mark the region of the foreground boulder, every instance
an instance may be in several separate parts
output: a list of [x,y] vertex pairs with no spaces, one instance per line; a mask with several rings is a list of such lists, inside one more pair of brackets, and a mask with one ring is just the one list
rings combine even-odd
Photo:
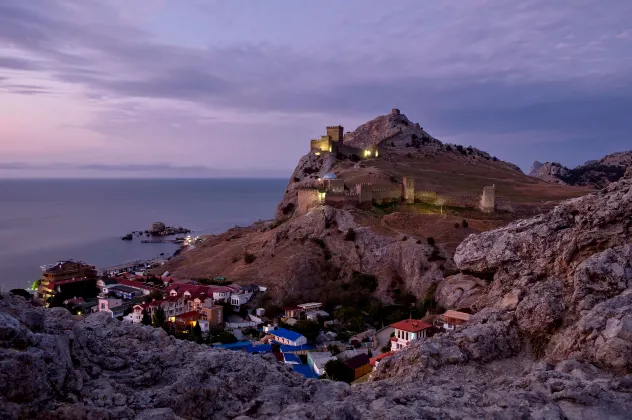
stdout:
[[[271,357],[214,349],[169,337],[161,330],[146,326],[134,326],[111,319],[105,314],[94,314],[84,320],[74,320],[66,309],[29,308],[22,298],[5,295],[0,300],[0,419],[240,419],[378,419],[396,417],[405,419],[522,418],[558,419],[571,418],[627,418],[632,406],[632,376],[617,377],[579,361],[565,361],[556,366],[534,363],[518,355],[520,346],[516,328],[507,314],[494,310],[488,310],[476,315],[471,327],[461,332],[436,337],[426,342],[415,342],[411,347],[383,361],[374,381],[356,387],[324,380],[306,380]],[[44,324],[24,322],[34,318],[33,313],[41,314]]]

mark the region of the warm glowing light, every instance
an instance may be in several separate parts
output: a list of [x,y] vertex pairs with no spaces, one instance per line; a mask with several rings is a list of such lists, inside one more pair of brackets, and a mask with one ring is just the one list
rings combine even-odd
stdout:
[[319,152],[315,152],[316,157],[317,156],[320,156],[321,153]]
[[330,145],[329,150],[329,152],[332,152],[332,148]]
[[378,152],[376,149],[375,153],[375,157],[378,157]]

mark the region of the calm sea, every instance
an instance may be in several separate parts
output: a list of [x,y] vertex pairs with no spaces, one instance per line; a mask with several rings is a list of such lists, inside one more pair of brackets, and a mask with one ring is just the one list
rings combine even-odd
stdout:
[[132,241],[122,241],[120,237],[131,231],[148,229],[152,222],[161,221],[168,225],[185,227],[193,230],[195,234],[218,233],[236,225],[248,225],[259,219],[271,219],[288,181],[284,179],[167,179],[141,180],[135,179],[111,180],[0,180],[0,287],[5,289],[28,286],[42,274],[39,266],[65,259],[79,259],[101,268],[141,259],[157,258],[161,252],[169,254],[178,248],[172,244],[141,244],[137,237]]

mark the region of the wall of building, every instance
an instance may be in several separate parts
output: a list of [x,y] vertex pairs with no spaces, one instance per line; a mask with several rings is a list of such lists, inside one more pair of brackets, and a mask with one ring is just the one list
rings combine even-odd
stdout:
[[329,138],[322,138],[320,139],[314,139],[310,141],[310,150],[312,151],[329,152],[331,149],[331,142]]
[[329,191],[328,192],[330,191],[334,193],[344,193],[344,181],[340,179],[332,179],[328,180],[325,180],[325,183]]
[[302,189],[298,191],[298,214],[303,214],[307,213],[310,209],[323,203],[324,201],[324,193],[322,193],[318,190],[314,189]]

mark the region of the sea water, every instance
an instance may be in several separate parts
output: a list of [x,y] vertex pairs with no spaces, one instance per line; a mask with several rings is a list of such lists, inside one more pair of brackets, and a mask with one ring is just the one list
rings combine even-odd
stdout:
[[117,179],[55,180],[0,180],[0,287],[6,289],[29,286],[42,274],[39,266],[67,259],[81,260],[101,268],[132,261],[159,258],[161,253],[168,256],[179,247],[173,244],[141,244],[142,237],[136,237],[131,241],[124,241],[120,238],[131,231],[147,230],[153,222],[160,221],[171,226],[181,226],[193,230],[192,235],[219,233],[235,225],[246,226],[259,219],[270,219],[284,192],[287,180],[279,179]]

